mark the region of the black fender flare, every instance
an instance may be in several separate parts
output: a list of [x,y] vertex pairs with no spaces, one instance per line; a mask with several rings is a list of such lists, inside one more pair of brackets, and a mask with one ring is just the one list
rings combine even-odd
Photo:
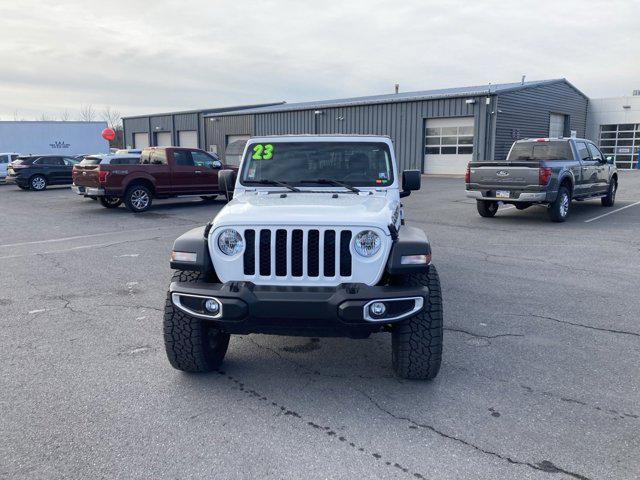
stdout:
[[[197,227],[188,231],[179,237],[174,241],[170,263],[171,268],[178,270],[198,271],[208,274],[213,272],[213,266],[210,257],[208,246],[208,234],[210,227],[208,226]],[[174,260],[174,252],[178,252],[191,253],[196,255],[195,261]]]
[[[419,228],[405,225],[399,230],[393,243],[386,267],[386,272],[393,275],[421,272],[427,272],[431,257],[431,247],[429,241],[425,232]],[[426,255],[428,260],[427,264],[413,264],[403,265],[401,261],[403,256],[409,255]]]

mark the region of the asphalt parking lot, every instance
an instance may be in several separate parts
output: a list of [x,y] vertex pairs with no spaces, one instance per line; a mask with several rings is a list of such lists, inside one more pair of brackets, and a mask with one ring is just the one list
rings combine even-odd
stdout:
[[0,308],[0,403],[0,478],[263,478],[348,479],[361,478],[436,479],[443,478],[628,479],[640,477],[640,204],[640,172],[622,172],[616,207],[605,210],[598,200],[574,204],[570,220],[562,225],[549,222],[541,206],[522,211],[504,206],[493,220],[478,217],[473,200],[465,198],[461,179],[424,178],[423,190],[405,200],[407,222],[424,227],[430,238],[443,286],[446,330],[443,365],[438,379],[429,383],[398,380],[391,371],[390,335],[381,333],[366,340],[293,338],[263,336],[233,337],[222,371],[208,375],[189,375],[173,370],[166,361],[161,330],[163,303],[170,275],[168,258],[173,240],[188,229],[203,224],[224,205],[192,199],[160,200],[148,213],[133,215],[122,207],[114,211],[72,194],[68,188],[51,188],[43,192],[24,192],[11,185],[0,185]]

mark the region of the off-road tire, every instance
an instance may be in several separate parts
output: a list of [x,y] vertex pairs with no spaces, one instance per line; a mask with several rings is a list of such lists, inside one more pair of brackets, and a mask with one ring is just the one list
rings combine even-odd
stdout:
[[571,191],[564,185],[559,187],[558,194],[556,200],[549,205],[548,212],[549,218],[554,222],[563,222],[569,217],[571,206]]
[[[124,198],[124,203],[129,210],[135,213],[140,213],[150,209],[152,202],[152,193],[146,186],[139,184],[134,184],[127,189]],[[147,197],[147,202],[143,204],[137,200],[145,193]]]
[[[167,293],[164,315],[163,327],[165,348],[168,360],[174,368],[182,371],[196,373],[209,372],[217,369],[221,364],[225,356],[229,343],[230,335],[219,330],[209,321],[191,316],[173,306],[169,293]],[[192,271],[176,271],[173,275],[171,281],[176,281],[194,283],[204,282],[206,279],[204,273]]]
[[29,179],[29,186],[31,190],[37,191],[41,191],[45,190],[48,184],[46,177],[42,175],[36,174],[38,175],[35,175]]
[[123,202],[122,198],[118,197],[100,196],[99,199],[100,204],[104,207],[107,208],[111,209],[119,207]]
[[615,203],[615,199],[617,191],[617,181],[614,179],[612,179],[608,188],[607,195],[601,198],[601,202],[602,206],[607,207],[612,207]]
[[439,371],[441,363],[443,340],[443,311],[440,280],[435,266],[431,265],[427,273],[418,273],[392,277],[390,283],[394,285],[400,285],[408,287],[416,287],[425,286],[429,287],[429,293],[422,310],[410,318],[392,326],[392,363],[394,371],[399,377],[407,379],[429,380],[435,378]]
[[480,216],[489,218],[494,217],[498,210],[498,202],[496,201],[481,200],[477,200],[477,209]]

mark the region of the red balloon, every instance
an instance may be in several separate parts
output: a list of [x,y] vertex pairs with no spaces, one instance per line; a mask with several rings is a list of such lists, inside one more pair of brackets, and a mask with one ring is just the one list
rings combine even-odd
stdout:
[[102,136],[105,140],[110,141],[111,141],[116,138],[116,134],[114,130],[110,128],[105,128],[102,132]]

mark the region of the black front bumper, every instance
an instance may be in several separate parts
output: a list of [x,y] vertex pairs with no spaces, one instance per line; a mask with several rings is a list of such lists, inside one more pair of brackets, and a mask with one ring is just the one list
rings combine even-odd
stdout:
[[[248,282],[229,282],[225,284],[200,284],[173,282],[169,288],[170,296],[175,307],[187,313],[214,323],[227,332],[236,334],[263,333],[288,335],[365,337],[389,324],[401,321],[417,313],[426,302],[429,290],[425,287],[409,288],[405,287],[369,286],[362,284],[345,284],[334,287],[294,287],[258,286]],[[375,300],[382,301],[388,309],[384,316],[374,316],[364,306]],[[206,311],[203,306],[206,299],[215,299],[221,307],[221,312],[214,316]]]

